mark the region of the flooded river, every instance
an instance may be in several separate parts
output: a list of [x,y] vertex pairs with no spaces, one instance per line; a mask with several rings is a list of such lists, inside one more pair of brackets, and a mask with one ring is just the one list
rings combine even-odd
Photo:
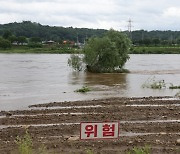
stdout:
[[[158,80],[164,79],[166,83],[172,83],[175,85],[180,85],[180,55],[130,55],[130,59],[124,67],[132,73],[126,74],[98,74],[79,72],[81,73],[75,72],[70,68],[68,67],[67,62],[69,55],[51,54],[0,54],[0,110],[26,109],[29,105],[57,101],[83,100],[110,97],[129,97],[136,96],[134,97],[149,96],[173,96],[180,90],[173,90],[167,89],[157,90],[142,88],[142,84],[149,78],[155,77]],[[86,94],[82,94],[74,92],[77,89],[82,87],[84,84],[90,87],[92,91]]]

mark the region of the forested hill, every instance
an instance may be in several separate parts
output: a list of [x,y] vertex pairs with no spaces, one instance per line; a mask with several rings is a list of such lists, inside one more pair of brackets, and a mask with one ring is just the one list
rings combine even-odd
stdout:
[[[43,25],[29,21],[24,21],[21,23],[17,23],[17,22],[1,25],[0,26],[0,35],[3,35],[4,32],[8,30],[9,31],[14,35],[18,37],[19,36],[24,36],[28,38],[34,37],[38,37],[42,40],[49,40],[60,41],[64,40],[77,41],[77,35],[80,42],[84,42],[84,39],[89,38],[93,36],[101,36],[108,30],[101,29],[97,29],[79,28],[67,27],[69,28],[59,27],[54,27],[46,25]],[[140,30],[136,31],[133,31],[131,35],[132,40],[134,44],[146,44],[144,45],[153,44],[160,44],[158,43],[164,44],[162,43],[167,44],[167,43],[172,44],[179,44],[180,42],[180,31],[151,31]]]
[[40,37],[42,41],[43,40],[50,40],[59,41],[64,40],[77,41],[77,35],[80,42],[84,42],[84,39],[94,36],[100,36],[104,34],[107,30],[99,29],[78,28],[68,27],[69,28],[50,26],[46,25],[42,25],[38,23],[36,23],[29,21],[24,21],[21,23],[17,23],[17,22],[1,25],[0,26],[0,35],[2,36],[4,32],[8,30],[9,31],[14,35],[18,37],[19,36],[24,36],[28,38],[35,37]]

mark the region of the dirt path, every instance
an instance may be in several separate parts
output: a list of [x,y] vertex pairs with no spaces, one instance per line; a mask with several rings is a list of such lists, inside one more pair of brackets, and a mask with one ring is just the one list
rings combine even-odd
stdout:
[[[86,151],[92,151],[95,153],[113,153],[125,153],[135,146],[140,147],[138,146],[150,145],[152,153],[169,154],[180,153],[180,143],[176,143],[179,138],[180,140],[180,99],[168,97],[150,97],[146,98],[114,98],[99,100],[68,102],[55,102],[47,104],[42,104],[30,106],[28,110],[3,112],[2,110],[0,113],[0,154],[16,153],[17,146],[14,141],[17,136],[24,136],[26,128],[33,138],[34,150],[44,144],[47,148],[48,153],[65,153],[63,154],[72,153],[89,153]],[[79,140],[80,128],[80,122],[86,122],[90,121],[94,122],[99,121],[101,122],[106,121],[118,121],[120,122],[120,136],[118,140],[97,140],[85,141]]]

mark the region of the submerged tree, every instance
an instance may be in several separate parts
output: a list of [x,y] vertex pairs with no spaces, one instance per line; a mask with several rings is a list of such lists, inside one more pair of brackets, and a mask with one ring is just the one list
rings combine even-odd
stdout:
[[78,71],[82,71],[83,69],[83,60],[82,62],[83,58],[78,55],[72,54],[70,58],[68,60],[68,65],[73,67],[74,70]]
[[[83,61],[86,65],[86,67],[87,71],[94,72],[115,72],[122,71],[124,65],[129,58],[128,53],[128,52],[130,48],[130,41],[127,36],[121,32],[110,29],[108,32],[104,37],[100,38],[91,38],[87,43],[85,46],[84,51],[84,55],[83,60],[79,59],[79,61]],[[72,62],[68,64],[70,64],[75,70],[78,70],[76,65],[71,65],[74,63]],[[71,56],[70,61],[77,60],[78,58],[74,58],[74,56]]]

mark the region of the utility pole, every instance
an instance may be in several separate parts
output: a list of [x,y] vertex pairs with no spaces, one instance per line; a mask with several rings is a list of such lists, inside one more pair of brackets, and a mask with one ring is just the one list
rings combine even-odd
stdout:
[[128,21],[128,26],[129,38],[132,39],[132,20],[130,18]]
[[79,45],[79,41],[78,34],[77,32],[77,45]]

